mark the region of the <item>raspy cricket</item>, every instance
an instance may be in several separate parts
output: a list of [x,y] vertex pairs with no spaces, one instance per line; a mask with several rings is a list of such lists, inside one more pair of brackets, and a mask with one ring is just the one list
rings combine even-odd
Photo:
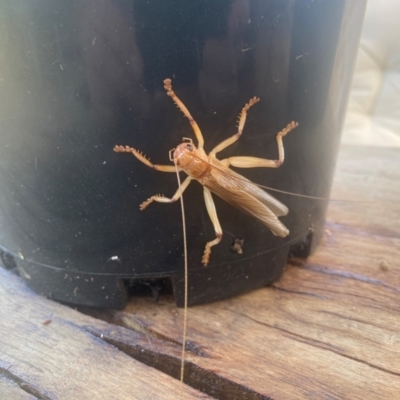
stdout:
[[204,149],[204,140],[201,130],[182,101],[178,98],[172,88],[171,79],[164,79],[164,87],[168,95],[188,119],[198,142],[197,148],[191,138],[182,138],[183,142],[170,152],[169,156],[174,165],[161,165],[153,164],[140,151],[128,146],[115,146],[114,151],[131,153],[140,161],[149,167],[158,171],[165,172],[184,171],[188,176],[182,183],[174,195],[170,198],[160,195],[153,195],[139,206],[142,211],[153,202],[172,203],[179,199],[192,180],[197,180],[203,187],[204,198],[207,210],[215,231],[216,238],[206,243],[202,261],[206,267],[209,263],[212,247],[216,245],[221,241],[223,233],[211,193],[215,194],[238,209],[256,218],[269,228],[274,235],[285,238],[290,232],[278,218],[287,214],[289,210],[286,206],[252,182],[229,168],[231,166],[242,168],[255,168],[259,167],[274,168],[280,167],[284,161],[284,150],[282,138],[299,124],[293,121],[277,134],[278,159],[272,160],[247,156],[234,156],[219,161],[215,155],[237,141],[242,135],[249,109],[261,99],[254,97],[241,109],[237,133],[223,141],[207,154]]

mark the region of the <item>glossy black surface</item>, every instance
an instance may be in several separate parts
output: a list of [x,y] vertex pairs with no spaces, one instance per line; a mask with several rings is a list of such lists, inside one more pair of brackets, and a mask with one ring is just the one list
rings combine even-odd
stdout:
[[[114,0],[74,2],[40,0],[33,2],[6,0],[0,6],[1,51],[0,110],[1,135],[0,158],[0,246],[5,253],[13,255],[24,278],[31,287],[54,298],[73,303],[104,306],[122,306],[127,299],[125,287],[131,278],[172,277],[177,301],[181,302],[183,253],[180,205],[153,204],[141,213],[139,204],[153,194],[173,195],[177,186],[175,175],[153,171],[129,155],[112,153],[116,143],[141,149],[154,163],[169,164],[168,151],[180,143],[182,137],[194,137],[188,122],[165,94],[161,81],[172,77],[175,91],[189,109],[202,130],[207,151],[235,132],[237,114],[250,97],[259,96],[262,102],[251,108],[242,138],[219,156],[245,155],[277,159],[276,133],[294,119],[301,125],[284,139],[286,161],[280,169],[249,169],[237,171],[255,182],[278,189],[315,196],[328,197],[365,2],[348,0],[294,1],[290,0],[182,1],[130,1]],[[222,242],[212,250],[210,267],[204,268],[200,262],[205,243],[214,238],[214,231],[206,211],[201,186],[194,181],[185,193],[185,201],[191,281],[191,303],[215,300],[270,283],[281,275],[289,249],[306,254],[318,241],[327,203],[276,193],[277,197],[289,207],[289,216],[280,218],[292,233],[285,239],[275,237],[261,223],[214,197],[224,236]],[[234,237],[244,238],[243,254],[239,255],[230,249]]]

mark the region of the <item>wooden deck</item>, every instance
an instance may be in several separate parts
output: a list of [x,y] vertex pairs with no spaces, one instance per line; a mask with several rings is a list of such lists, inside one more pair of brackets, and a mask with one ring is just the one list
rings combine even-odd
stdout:
[[[186,383],[183,394],[184,399],[216,398],[221,399],[400,399],[400,150],[349,146],[341,149],[332,198],[365,201],[361,203],[331,202],[323,241],[314,255],[307,260],[291,260],[281,280],[274,285],[230,300],[190,308],[188,323],[188,348],[186,356]],[[134,298],[124,310],[78,311],[38,296],[25,287],[19,277],[0,268],[0,399],[179,399],[179,370],[183,310],[176,308],[171,297],[163,297],[156,304],[152,298]]]

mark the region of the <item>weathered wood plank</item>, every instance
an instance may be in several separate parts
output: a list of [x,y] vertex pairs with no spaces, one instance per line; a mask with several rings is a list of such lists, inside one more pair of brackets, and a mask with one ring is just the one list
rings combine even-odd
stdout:
[[[0,314],[1,327],[0,346],[0,374],[13,381],[25,390],[40,399],[178,399],[180,390],[180,382],[136,360],[103,340],[101,332],[109,330],[109,325],[37,295],[27,289],[19,278],[0,268],[0,297],[1,301]],[[172,344],[155,340],[149,345],[147,337],[142,334],[131,332],[130,339],[140,349],[145,341],[147,346],[156,346],[165,349]],[[210,398],[185,385],[183,389],[184,398],[195,399]],[[178,354],[177,346],[173,346],[169,350]]]
[[331,202],[329,206],[329,220],[344,226],[351,226],[362,234],[375,234],[385,237],[400,237],[400,150],[385,148],[361,146],[342,146],[340,152],[332,189],[332,198],[353,200],[357,202]]
[[[187,355],[188,360],[198,364],[203,370],[211,370],[244,387],[248,387],[261,394],[275,398],[365,398],[367,386],[370,398],[390,399],[400,392],[400,381],[398,364],[399,354],[399,331],[398,312],[368,304],[362,296],[363,287],[357,288],[357,283],[348,278],[338,279],[335,275],[326,274],[324,280],[320,279],[321,273],[292,267],[280,283],[281,290],[266,288],[239,298],[215,304],[190,309],[188,340],[207,357],[196,357],[191,354]],[[129,327],[132,319],[154,334],[171,337],[178,341],[181,336],[180,325],[182,310],[176,310],[173,302],[164,300],[160,306],[142,299],[133,303],[123,312],[117,312],[121,322]],[[361,296],[342,296],[342,287],[346,289],[347,279]],[[309,283],[302,286],[297,285],[299,281]],[[295,285],[292,291],[288,282]]]
[[0,399],[21,400],[37,400],[37,397],[34,396],[26,391],[18,384],[12,380],[0,375]]

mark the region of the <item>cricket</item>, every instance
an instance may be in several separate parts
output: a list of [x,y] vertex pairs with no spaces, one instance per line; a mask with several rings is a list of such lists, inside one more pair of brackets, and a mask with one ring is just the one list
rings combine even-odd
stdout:
[[[182,195],[193,179],[197,180],[203,187],[203,193],[207,211],[214,228],[216,238],[206,243],[202,259],[202,265],[207,266],[210,260],[211,248],[221,241],[223,233],[211,193],[213,193],[238,209],[254,217],[268,227],[275,236],[286,237],[290,232],[278,218],[287,214],[289,209],[283,204],[246,178],[230,169],[230,166],[241,168],[254,168],[258,167],[277,168],[283,164],[284,156],[283,137],[292,130],[297,127],[298,123],[293,121],[277,134],[278,159],[272,160],[248,156],[235,156],[220,160],[215,157],[218,153],[237,141],[242,135],[249,109],[261,100],[256,97],[251,98],[242,109],[240,113],[237,133],[218,144],[208,155],[204,149],[204,138],[198,125],[186,107],[173,91],[171,79],[167,78],[163,83],[167,93],[189,121],[197,140],[197,148],[191,138],[182,138],[183,142],[169,152],[169,158],[175,165],[160,165],[154,164],[139,151],[131,147],[118,145],[113,148],[116,153],[131,153],[140,161],[156,171],[177,173],[178,189],[171,198],[155,194],[139,205],[141,210],[146,209],[152,202],[171,203],[181,199],[184,248],[184,266],[185,278],[183,329],[180,382],[184,383],[184,363],[186,344],[188,287],[188,274],[185,217]],[[188,176],[181,184],[179,174],[183,170]],[[183,386],[181,386],[180,398],[182,398]],[[240,255],[242,250],[240,246]]]
[[286,237],[290,232],[278,218],[287,214],[289,210],[285,205],[246,178],[229,168],[231,166],[239,168],[278,168],[284,163],[284,155],[283,138],[292,130],[298,126],[297,122],[292,121],[277,134],[278,159],[273,160],[247,156],[233,156],[219,161],[216,155],[238,140],[242,135],[249,109],[261,100],[256,97],[251,98],[242,109],[239,115],[239,121],[237,133],[218,144],[208,155],[205,151],[203,135],[198,125],[186,107],[173,91],[171,79],[165,79],[163,83],[167,93],[189,121],[197,140],[197,148],[191,138],[182,138],[183,142],[169,152],[169,158],[175,165],[160,165],[154,164],[139,151],[131,147],[118,145],[113,148],[116,153],[131,153],[140,161],[152,169],[163,172],[171,172],[175,173],[183,171],[188,175],[171,198],[155,194],[139,205],[142,211],[155,201],[162,203],[173,203],[179,199],[192,180],[197,180],[203,187],[203,193],[207,211],[215,231],[216,238],[206,243],[202,261],[203,266],[209,265],[211,249],[221,241],[223,233],[211,193],[215,194],[236,208],[254,217],[268,227],[275,236]]

